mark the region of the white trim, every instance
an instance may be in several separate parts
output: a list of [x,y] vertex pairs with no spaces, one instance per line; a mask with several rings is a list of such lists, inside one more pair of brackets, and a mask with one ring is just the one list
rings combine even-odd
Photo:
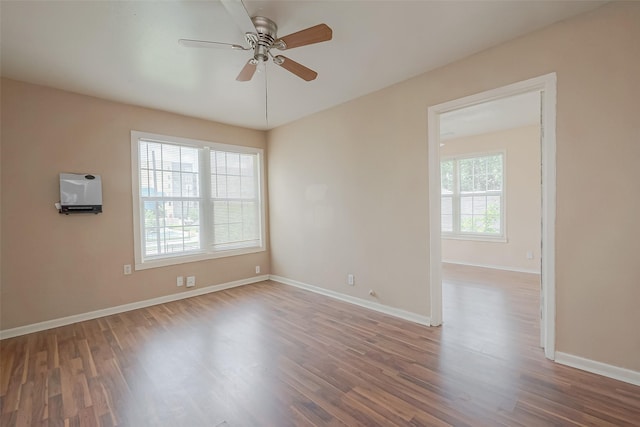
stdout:
[[0,330],[0,339],[5,339],[58,327],[120,313],[197,296],[254,283],[265,281],[269,279],[268,274],[259,276],[238,280],[217,285],[212,285],[196,289],[140,301],[70,316],[4,330]]
[[542,319],[543,323],[542,336],[542,341],[545,345],[545,356],[550,359],[555,359],[555,329],[556,307],[555,282],[555,244],[556,194],[556,112],[557,82],[556,73],[544,76],[542,95],[541,153],[542,169],[542,261],[541,266],[542,300]]
[[189,255],[170,256],[153,259],[149,259],[140,264],[135,263],[134,268],[136,271],[174,265],[221,258],[257,253],[266,251],[266,247],[263,246],[257,247],[250,247],[246,248],[203,253],[199,252],[195,254]]
[[508,243],[508,239],[502,236],[498,237],[492,238],[488,236],[484,236],[471,234],[457,235],[451,235],[443,233],[440,238],[447,240],[470,241],[482,242],[493,243]]
[[441,241],[440,206],[440,142],[439,115],[443,113],[509,96],[535,91],[542,92],[541,142],[542,174],[542,247],[541,273],[542,291],[542,320],[541,337],[546,357],[553,360],[555,356],[555,224],[556,198],[556,116],[557,78],[555,72],[545,75],[429,107],[428,112],[429,219],[430,271],[430,317],[433,325],[439,325],[442,321]]
[[474,267],[478,267],[492,269],[508,271],[524,273],[540,274],[540,271],[532,269],[519,268],[515,267],[503,266],[484,264],[480,264],[463,262],[443,259],[441,263],[445,263],[459,265]]
[[640,386],[640,371],[636,371],[611,365],[596,361],[561,352],[555,352],[555,362],[568,366],[621,381],[635,385]]
[[442,322],[442,269],[441,262],[442,258],[441,239],[441,179],[440,156],[440,124],[439,115],[442,111],[436,105],[428,108],[428,169],[429,186],[428,190],[429,210],[429,227],[430,271],[429,276],[430,302],[430,321],[432,326],[439,326]]
[[329,290],[280,276],[270,274],[269,279],[276,282],[306,290],[349,303],[406,320],[426,326],[431,326],[430,321],[428,317],[378,303],[369,301],[356,297]]

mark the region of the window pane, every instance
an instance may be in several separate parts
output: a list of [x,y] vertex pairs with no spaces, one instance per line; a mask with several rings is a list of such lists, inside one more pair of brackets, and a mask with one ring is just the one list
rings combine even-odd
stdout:
[[218,177],[214,174],[212,174],[210,178],[210,181],[211,197],[215,198],[215,196],[216,198],[218,193],[217,190],[217,181]]
[[162,166],[161,169],[168,171],[181,171],[180,151],[180,147],[174,145],[162,144],[161,157],[161,162]]
[[[198,197],[199,193],[198,174],[194,173],[183,173],[179,175],[181,180],[179,184],[181,187],[181,197]],[[179,174],[173,174],[177,176]]]
[[446,232],[453,232],[453,201],[452,197],[443,196],[441,199],[441,231]]
[[501,196],[488,196],[487,201],[486,226],[487,232],[496,233],[501,233]]
[[199,206],[199,202],[184,202],[176,200],[163,202],[153,201],[144,201],[145,223],[144,221],[145,244],[144,252],[145,256],[151,256],[172,253],[177,253],[200,248]]
[[181,157],[182,171],[199,172],[199,151],[197,148],[187,147],[181,147]]
[[140,149],[139,151],[141,168],[150,169],[156,169],[160,168],[161,154],[161,144],[157,143],[142,141],[140,144]]
[[461,215],[460,222],[460,231],[465,232],[472,232],[473,230],[473,226],[472,215]]
[[256,197],[256,183],[254,177],[244,176],[241,179],[241,198],[246,199],[252,199]]
[[465,215],[469,215],[473,214],[473,197],[469,196],[462,196],[464,197],[460,197],[460,213]]
[[229,226],[229,242],[238,242],[243,241],[242,228],[242,223],[230,223]]
[[498,220],[490,221],[488,220],[486,223],[486,230],[485,230],[487,233],[498,234],[500,233],[500,224]]
[[182,253],[200,249],[200,202],[196,200],[190,201],[181,198],[197,197],[199,184],[198,165],[198,149],[174,144],[144,141],[139,141],[140,169],[140,185],[139,190],[144,216],[142,223],[144,238],[143,257]]
[[218,174],[226,174],[227,172],[226,161],[226,157],[224,152],[214,151],[210,154],[215,157],[215,162],[216,168],[215,173]]
[[150,192],[149,184],[150,186],[150,180],[149,171],[145,169],[141,169],[139,177],[140,181],[140,196],[143,197],[148,197]]
[[443,194],[449,194],[453,193],[454,189],[454,175],[453,177],[454,169],[454,162],[455,161],[451,160],[441,162],[441,190]]
[[214,224],[228,224],[229,220],[228,213],[229,212],[228,207],[228,202],[224,201],[213,201],[213,218]]
[[156,227],[160,224],[158,222],[159,216],[157,210],[157,202],[148,201],[143,203],[144,213],[144,227]]
[[497,191],[502,190],[503,164],[503,155],[496,155],[494,156],[487,157],[487,191]]
[[444,214],[451,215],[453,212],[453,202],[452,197],[447,197],[445,196],[441,198],[441,213]]
[[245,240],[257,240],[259,237],[259,229],[258,225],[259,223],[258,206],[258,202],[248,202],[244,201],[242,204],[243,226],[243,235]]
[[243,203],[235,201],[237,202],[228,202],[228,219],[229,223],[241,223],[242,221],[242,204]]
[[221,244],[228,243],[229,241],[229,231],[228,226],[229,225],[226,224],[222,225],[215,225],[214,228],[214,244]]
[[260,233],[259,222],[259,206],[257,198],[258,194],[256,170],[257,155],[251,154],[228,153],[217,151],[211,154],[212,162],[215,161],[216,167],[211,172],[212,194],[214,198],[213,221],[215,227],[213,241],[215,246],[224,244],[231,245],[251,241],[259,240]]
[[226,153],[227,165],[227,174],[232,175],[236,175],[236,176],[240,175],[240,154],[236,153]]
[[479,233],[481,233],[485,231],[485,216],[483,215],[473,215],[473,231]]
[[499,196],[488,196],[486,197],[487,201],[487,210],[489,211],[493,211],[495,210],[498,214],[500,213],[501,197]]
[[443,214],[442,216],[441,214],[441,225],[442,223],[441,230],[444,232],[452,232],[453,230],[453,216],[451,215],[447,215]]
[[474,196],[473,199],[473,214],[476,215],[480,214],[484,215],[486,211],[486,196]]
[[217,198],[227,198],[227,176],[225,175],[218,175],[216,179],[217,185]]
[[150,196],[154,197],[157,196],[164,196],[162,189],[163,183],[163,173],[160,171],[151,171],[152,176],[151,177],[152,181],[150,187]]
[[183,202],[182,214],[181,218],[184,225],[186,226],[199,225],[200,223],[200,211],[199,202]]
[[473,159],[473,192],[482,192],[486,191],[486,157],[481,158],[477,158]]
[[227,176],[227,198],[240,198],[241,194],[241,189],[240,182],[241,184],[240,176],[233,176],[229,175],[231,176]]
[[247,176],[251,177],[254,176],[254,169],[255,165],[254,160],[257,156],[253,155],[248,155],[244,154],[242,155],[241,156],[241,175],[243,176]]
[[459,162],[459,168],[460,192],[469,192],[473,191],[473,159],[460,159]]

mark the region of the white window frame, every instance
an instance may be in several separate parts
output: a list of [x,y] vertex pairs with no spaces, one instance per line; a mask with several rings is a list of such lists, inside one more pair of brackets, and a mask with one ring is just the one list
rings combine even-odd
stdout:
[[[507,171],[507,155],[506,150],[493,150],[491,151],[472,153],[467,153],[460,155],[442,156],[439,163],[454,160],[454,174],[453,181],[454,192],[451,196],[452,202],[453,231],[441,231],[441,238],[453,240],[469,240],[507,243],[506,201]],[[470,159],[492,156],[501,154],[502,158],[502,182],[501,199],[500,222],[501,233],[497,234],[470,232],[464,232],[460,230],[460,199],[461,195],[457,163],[459,160]],[[484,196],[490,195],[485,193]]]
[[[265,192],[265,176],[264,151],[259,148],[226,144],[180,137],[162,135],[133,130],[131,130],[131,155],[134,243],[135,270],[140,270],[218,258],[261,252],[266,250],[265,225],[266,212],[264,196]],[[140,194],[139,140],[171,144],[229,152],[257,155],[259,172],[257,177],[258,181],[259,225],[259,245],[249,247],[236,247],[229,245],[227,249],[214,250],[213,245],[205,245],[202,249],[179,254],[170,254],[144,259],[142,248],[144,241],[142,221],[144,217]],[[208,187],[210,171],[201,169],[200,178],[200,199],[203,206],[207,200],[212,200],[209,192],[205,192],[202,187]],[[201,224],[205,227],[211,227],[208,215],[201,215]]]

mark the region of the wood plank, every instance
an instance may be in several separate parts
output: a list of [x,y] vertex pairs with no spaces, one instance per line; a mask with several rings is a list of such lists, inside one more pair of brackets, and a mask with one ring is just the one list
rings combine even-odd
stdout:
[[443,327],[430,328],[272,282],[263,282],[0,341],[0,425],[80,426],[270,425],[425,426],[637,425],[640,415],[640,388],[546,361],[538,343],[538,276],[527,274],[445,266],[443,289],[445,297]]

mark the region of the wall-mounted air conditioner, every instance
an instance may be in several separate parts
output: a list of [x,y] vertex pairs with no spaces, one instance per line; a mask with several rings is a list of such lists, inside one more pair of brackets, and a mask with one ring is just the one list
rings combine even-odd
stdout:
[[64,214],[77,213],[98,213],[102,212],[102,187],[100,175],[60,173],[60,207],[59,212]]

